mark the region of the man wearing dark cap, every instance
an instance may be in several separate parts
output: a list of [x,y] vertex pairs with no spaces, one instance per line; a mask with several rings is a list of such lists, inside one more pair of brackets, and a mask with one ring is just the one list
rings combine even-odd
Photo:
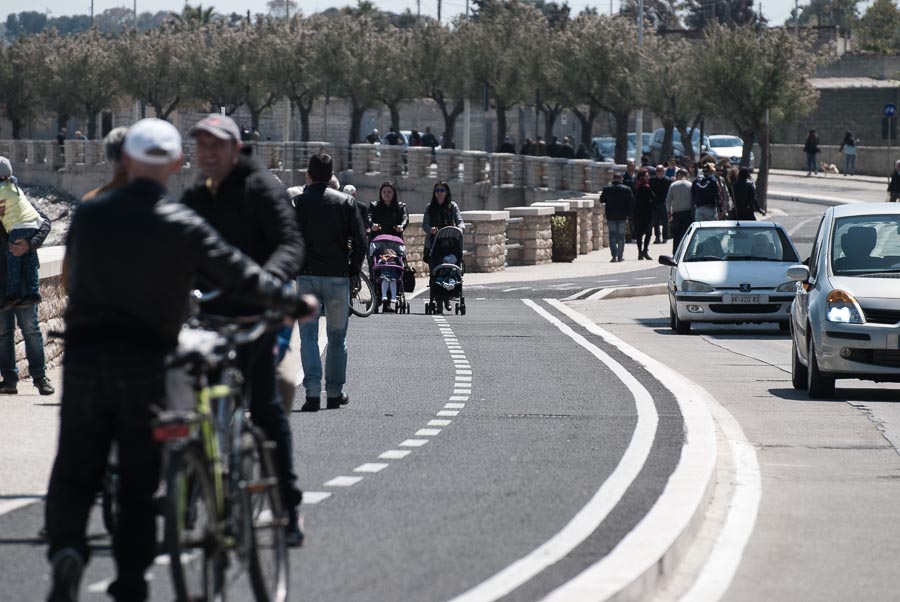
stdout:
[[[297,277],[303,260],[304,246],[288,196],[283,186],[256,158],[241,153],[240,129],[230,117],[211,113],[191,128],[190,135],[196,140],[196,164],[203,176],[182,195],[181,201],[201,215],[230,243],[248,255],[268,272],[284,282]],[[293,458],[290,426],[276,388],[275,333],[269,333],[239,351],[238,363],[247,380],[252,419],[276,445],[275,456],[285,506],[289,511],[287,541],[290,546],[301,546],[303,537],[299,524],[298,508],[302,497],[293,468]],[[259,310],[231,297],[224,296],[207,305],[205,311],[231,316],[256,315]]]
[[117,442],[121,484],[117,528],[112,538],[117,577],[107,591],[118,602],[139,602],[149,598],[145,572],[156,556],[156,515],[153,496],[159,482],[160,452],[151,432],[156,410],[165,406],[165,356],[175,348],[195,279],[199,276],[251,303],[281,308],[295,316],[307,316],[318,308],[312,300],[285,292],[282,283],[222,239],[206,222],[187,208],[163,199],[168,181],[182,164],[182,137],[170,123],[156,119],[144,119],[129,129],[123,149],[123,163],[128,176],[127,184],[80,205],[74,215],[67,239],[65,283],[68,295],[59,442],[46,500],[46,523],[52,569],[49,602],[77,601],[80,579],[90,551],[85,533],[89,514],[104,476],[111,442]]
[[602,190],[600,200],[604,203],[608,229],[610,250],[612,255],[611,262],[620,262],[624,260],[625,235],[626,223],[633,211],[634,203],[634,196],[631,188],[623,184],[623,173],[618,171],[614,173],[612,183]]

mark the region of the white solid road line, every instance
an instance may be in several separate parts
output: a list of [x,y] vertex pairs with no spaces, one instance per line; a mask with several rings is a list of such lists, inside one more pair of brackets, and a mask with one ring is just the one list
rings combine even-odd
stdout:
[[803,220],[790,229],[787,233],[789,237],[793,237],[800,229],[809,223],[820,219],[822,218],[817,216]]
[[594,287],[590,288],[584,289],[562,299],[564,301],[568,301],[577,300],[584,296],[594,293],[602,289],[599,287]]
[[453,599],[453,602],[472,602],[493,601],[503,597],[567,555],[593,532],[616,506],[645,464],[655,437],[658,421],[658,415],[650,393],[624,367],[551,314],[527,298],[523,302],[607,366],[631,392],[634,398],[637,414],[637,423],[628,446],[615,469],[590,500],[561,531],[527,555],[519,559],[482,583]]
[[[700,575],[683,600],[718,600],[724,595],[735,573],[756,520],[761,492],[761,481],[755,449],[747,440],[734,417],[700,386],[601,328],[585,316],[554,300],[546,301],[590,332],[599,336],[642,365],[674,394],[684,417],[687,435],[681,458],[665,489],[652,509],[610,554],[572,580],[551,593],[545,600],[552,602],[590,599],[603,601],[631,584],[653,587],[647,578],[637,581],[641,576],[653,579],[657,576],[661,555],[675,544],[695,516],[703,512],[716,462],[715,428],[710,415],[711,411],[729,442],[734,459],[736,484],[726,522]],[[672,512],[676,509],[697,509],[693,512]],[[650,554],[650,550],[661,548],[663,552]],[[632,598],[642,594],[632,591]]]

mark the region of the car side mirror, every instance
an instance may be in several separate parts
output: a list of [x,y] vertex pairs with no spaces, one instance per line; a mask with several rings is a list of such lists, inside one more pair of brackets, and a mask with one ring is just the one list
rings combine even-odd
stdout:
[[810,275],[809,268],[805,265],[796,265],[788,268],[786,274],[789,279],[803,283],[808,281]]
[[658,263],[667,266],[672,267],[676,267],[676,263],[671,256],[662,255],[658,257]]

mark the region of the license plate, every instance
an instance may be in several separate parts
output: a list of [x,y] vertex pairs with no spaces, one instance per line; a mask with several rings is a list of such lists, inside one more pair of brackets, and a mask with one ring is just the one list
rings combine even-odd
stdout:
[[768,300],[767,295],[759,295],[723,294],[723,302],[733,304],[757,304],[766,303]]

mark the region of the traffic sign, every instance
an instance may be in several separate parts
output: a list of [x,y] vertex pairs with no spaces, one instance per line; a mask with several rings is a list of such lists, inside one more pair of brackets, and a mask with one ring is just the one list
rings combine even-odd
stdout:
[[885,103],[883,110],[883,114],[888,117],[893,117],[897,112],[897,106],[893,103]]

